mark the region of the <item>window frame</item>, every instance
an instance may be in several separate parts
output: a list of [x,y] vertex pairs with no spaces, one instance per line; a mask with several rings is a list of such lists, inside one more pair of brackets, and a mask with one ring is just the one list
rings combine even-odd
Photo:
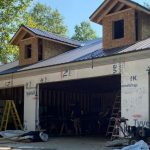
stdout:
[[29,59],[32,58],[32,44],[27,44],[29,45],[25,45],[25,53],[24,57],[25,59]]
[[[113,26],[112,31],[112,36],[113,40],[116,40],[121,39],[125,37],[125,25],[124,21],[125,23],[124,19],[120,19],[120,20],[113,21],[112,24],[112,28]],[[119,34],[119,30],[121,29],[121,34]],[[123,27],[118,28],[118,26],[122,25],[121,26]]]

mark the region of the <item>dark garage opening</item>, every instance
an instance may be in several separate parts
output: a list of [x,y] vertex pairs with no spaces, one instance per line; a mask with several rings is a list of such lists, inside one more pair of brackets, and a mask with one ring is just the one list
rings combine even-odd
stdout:
[[39,105],[39,109],[40,127],[48,131],[50,135],[71,135],[69,136],[75,135],[75,131],[74,124],[71,118],[72,107],[77,103],[80,105],[81,115],[80,119],[81,133],[83,135],[105,135],[108,125],[109,120],[99,124],[98,119],[99,121],[99,114],[104,114],[108,108],[112,109],[116,95],[121,89],[121,79],[120,75],[116,75],[112,76],[108,76],[96,78],[92,78],[77,80],[68,81],[51,83],[40,84],[39,88],[40,92]]
[[[0,120],[1,120],[4,108],[5,102],[7,100],[13,100],[16,106],[16,108],[18,112],[20,119],[23,125],[24,115],[24,88],[23,86],[21,87],[17,87],[2,89],[0,89]],[[14,129],[14,127],[13,122],[12,124],[10,120],[9,122],[8,127],[8,129]]]

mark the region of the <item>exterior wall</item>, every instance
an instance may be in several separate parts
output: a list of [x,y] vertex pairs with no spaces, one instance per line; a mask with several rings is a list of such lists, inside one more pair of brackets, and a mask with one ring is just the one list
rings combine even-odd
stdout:
[[149,83],[149,79],[147,70],[149,66],[150,62],[150,59],[146,59],[144,60],[134,61],[130,62],[126,62],[121,76],[122,80],[121,91],[122,103],[122,116],[129,119],[128,123],[133,126],[133,125],[138,126],[149,126]]
[[58,43],[52,41],[44,40],[43,38],[43,59],[46,59],[57,55],[65,52],[69,50],[73,49],[73,47],[65,45],[64,44]]
[[[122,117],[125,117],[129,119],[129,125],[135,125],[142,124],[147,125],[149,118],[149,95],[148,74],[147,69],[150,63],[150,59],[142,59],[134,61],[126,61],[126,59],[122,60],[119,57],[112,60],[113,63],[104,64],[102,65],[100,61],[96,66],[94,61],[94,68],[92,68],[92,64],[87,66],[88,67],[82,68],[70,69],[70,66],[66,67],[62,67],[52,72],[41,72],[41,76],[36,74],[31,76],[26,77],[14,78],[13,82],[13,86],[18,86],[23,85],[25,86],[24,101],[24,124],[27,130],[35,130],[38,123],[38,102],[39,104],[38,97],[38,84],[42,83],[58,81],[63,81],[77,79],[96,77],[105,76],[110,75],[121,74],[121,109]],[[6,88],[7,82],[11,82],[11,77],[6,80],[0,79],[0,88]],[[64,72],[68,72],[67,75],[63,76]],[[37,91],[37,96],[35,95]]]
[[139,31],[138,29],[139,33],[139,40],[142,40],[147,38],[150,37],[150,15],[145,14],[145,13],[140,12],[138,13],[139,25]]
[[[19,65],[22,66],[32,64],[37,62],[38,60],[38,39],[33,37],[31,38],[30,38],[20,41],[19,46]],[[25,45],[29,45],[30,43],[32,46],[32,57],[27,59],[25,59]]]
[[[135,43],[136,39],[135,26],[135,13],[134,9],[128,9],[112,14],[108,15],[105,17],[104,17],[102,22],[103,26],[103,45],[104,49],[109,49],[123,46],[128,45]],[[113,39],[113,25],[112,25],[114,21],[117,21],[122,19],[124,19],[124,38],[118,39]]]

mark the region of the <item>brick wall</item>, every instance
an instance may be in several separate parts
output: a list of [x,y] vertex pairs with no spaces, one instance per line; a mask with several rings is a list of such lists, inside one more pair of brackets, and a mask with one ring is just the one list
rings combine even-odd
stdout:
[[[128,9],[112,14],[111,14],[105,17],[104,18],[102,22],[103,26],[103,45],[104,49],[109,49],[123,46],[127,45],[132,44],[136,41],[136,37],[135,22],[135,10],[133,9]],[[116,21],[120,20],[123,19],[124,21],[124,38],[118,39],[113,39],[113,25],[112,25],[114,21]]]
[[[19,64],[20,66],[36,63],[38,60],[38,42],[37,38],[30,38],[22,41],[20,41],[19,46]],[[30,43],[32,46],[32,54],[31,58],[25,59],[25,45],[29,45]]]
[[65,52],[69,50],[74,49],[74,48],[60,43],[52,42],[54,41],[43,40],[43,59],[45,59],[56,56],[57,55]]

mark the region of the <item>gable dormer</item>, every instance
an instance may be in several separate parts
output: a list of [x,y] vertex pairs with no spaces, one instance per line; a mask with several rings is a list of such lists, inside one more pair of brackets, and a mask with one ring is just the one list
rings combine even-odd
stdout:
[[81,46],[81,43],[77,41],[73,40],[63,37],[44,31],[37,29],[32,28],[22,25],[12,39],[11,42],[12,45],[17,45],[19,48],[19,65],[21,66],[33,64],[38,62],[55,56],[65,52],[73,49],[77,47]]
[[110,49],[129,45],[134,43],[137,41],[142,40],[150,36],[150,11],[146,8],[136,3],[129,0],[105,0],[99,8],[94,12],[90,18],[91,20],[92,21],[103,26],[103,48],[106,49]]

